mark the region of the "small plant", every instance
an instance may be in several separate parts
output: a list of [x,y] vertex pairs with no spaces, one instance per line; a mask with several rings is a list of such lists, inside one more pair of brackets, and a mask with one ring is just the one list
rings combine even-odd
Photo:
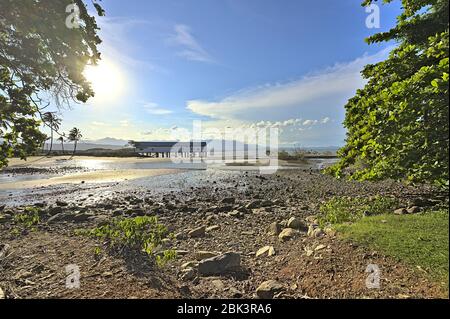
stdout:
[[376,196],[372,198],[363,198],[335,197],[328,201],[320,207],[319,223],[322,227],[328,224],[337,224],[347,222],[354,222],[367,215],[378,215],[387,213],[395,207],[397,203],[396,199],[389,197]]
[[26,228],[31,228],[36,225],[40,222],[40,218],[39,211],[37,208],[33,207],[27,207],[26,209],[25,207],[25,212],[16,214],[13,217],[13,221],[17,224],[24,226]]
[[162,240],[170,235],[166,227],[158,222],[156,216],[139,216],[134,218],[117,218],[112,220],[109,224],[98,227],[91,230],[79,230],[75,233],[89,236],[101,239],[111,248],[122,250],[126,249],[130,251],[139,252],[143,252],[149,256],[156,256],[155,260],[158,266],[163,265],[176,257],[175,251],[171,250],[165,250],[158,252],[161,254],[156,254],[157,250],[162,246]]

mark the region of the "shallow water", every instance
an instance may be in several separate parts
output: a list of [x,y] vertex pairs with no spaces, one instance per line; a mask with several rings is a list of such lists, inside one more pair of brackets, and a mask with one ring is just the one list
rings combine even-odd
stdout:
[[[181,163],[177,163],[170,161],[147,161],[144,159],[137,159],[134,161],[117,161],[113,159],[75,159],[69,160],[56,160],[51,162],[51,164],[40,163],[39,161],[32,161],[24,167],[49,168],[72,168],[76,167],[83,171],[113,170],[140,169],[166,169],[197,170],[204,170],[209,169],[221,171],[248,171],[259,170],[259,166],[236,166],[232,165],[228,166],[221,163],[206,163],[208,162],[193,163],[187,162]],[[42,179],[46,179],[57,176],[65,175],[65,173],[60,174],[32,173],[13,173],[6,171],[0,173],[0,184],[5,183],[29,181]],[[279,169],[321,169],[334,163],[337,159],[328,159],[314,158],[301,163],[291,163],[286,166],[280,166]],[[142,179],[155,181],[162,177],[154,176]],[[74,173],[69,170],[67,174]],[[141,183],[141,181],[136,180],[136,183]]]

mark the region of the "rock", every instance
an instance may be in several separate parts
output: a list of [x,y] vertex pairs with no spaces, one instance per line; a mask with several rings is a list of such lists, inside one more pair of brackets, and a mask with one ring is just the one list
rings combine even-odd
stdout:
[[282,242],[290,240],[294,238],[298,235],[298,231],[294,229],[290,228],[286,228],[281,231],[281,232],[278,236],[280,241],[282,241]]
[[62,207],[56,206],[54,207],[52,207],[48,209],[48,214],[52,216],[58,214],[62,213]]
[[64,215],[62,213],[58,213],[50,217],[47,221],[47,223],[50,223],[62,220],[64,219]]
[[57,206],[64,207],[68,205],[68,203],[64,201],[57,200],[56,203]]
[[243,295],[243,293],[239,290],[233,287],[232,286],[229,290],[229,291],[231,298],[241,298]]
[[255,255],[257,257],[265,255],[270,256],[271,256],[275,255],[275,251],[273,246],[264,246],[257,251]]
[[206,228],[206,232],[209,232],[214,231],[220,229],[220,226],[218,225],[213,225],[211,226],[210,226]]
[[75,222],[83,222],[88,220],[92,215],[91,215],[87,213],[79,213],[77,214],[72,216],[71,220]]
[[0,300],[6,299],[6,296],[4,292],[0,286]]
[[268,234],[271,236],[278,236],[281,231],[281,226],[278,222],[274,222],[270,224],[268,230]]
[[221,203],[226,204],[234,204],[235,202],[235,198],[233,197],[228,197],[223,199],[222,198]]
[[331,227],[325,227],[324,229],[324,233],[329,236],[333,237],[336,236],[336,230],[335,230]]
[[229,271],[234,271],[240,269],[241,255],[235,252],[228,252],[221,255],[206,259],[202,260],[198,265],[198,270],[199,274],[204,275],[220,275],[225,273]]
[[181,265],[182,270],[183,269],[190,268],[196,268],[198,266],[198,262],[196,261],[189,261]]
[[202,260],[214,257],[219,255],[220,254],[216,252],[206,251],[197,251],[195,254],[195,258],[198,260]]
[[271,299],[275,296],[274,295],[284,290],[284,288],[283,284],[275,280],[270,280],[263,282],[256,290],[256,294],[258,298],[265,299]]
[[196,272],[194,268],[189,267],[182,270],[182,272],[181,279],[185,281],[189,281],[194,279],[196,276]]
[[183,256],[189,253],[189,251],[185,250],[176,250],[176,254],[179,256]]
[[176,240],[181,240],[185,238],[186,238],[186,234],[183,232],[179,232],[174,235],[174,236]]
[[413,214],[417,213],[421,211],[421,208],[417,206],[412,206],[408,208],[407,209],[407,213],[409,214]]
[[320,245],[316,246],[314,250],[317,251],[321,250],[325,248],[326,248],[326,246],[322,244],[318,244]]
[[302,231],[307,232],[308,228],[307,227],[299,218],[295,217],[291,217],[288,221],[287,223],[287,227],[290,228],[296,229]]
[[318,227],[316,228],[312,231],[312,232],[310,237],[314,237],[317,238],[322,237],[326,234],[322,231],[322,229]]
[[261,206],[261,202],[258,200],[254,200],[252,201],[245,206],[245,208],[250,209],[259,208]]
[[200,226],[202,227],[195,228],[188,232],[188,236],[191,237],[195,238],[196,237],[201,237],[205,236],[206,227],[204,226]]
[[241,212],[237,210],[234,210],[230,212],[227,214],[231,217],[235,217],[238,218],[243,216]]
[[408,213],[406,209],[404,208],[399,208],[395,210],[394,209],[394,214],[399,215],[407,214]]
[[317,224],[317,216],[315,215],[309,215],[311,216],[307,216],[305,219],[308,223],[313,224]]
[[218,279],[216,279],[211,281],[212,285],[218,290],[224,290],[225,286],[222,280]]

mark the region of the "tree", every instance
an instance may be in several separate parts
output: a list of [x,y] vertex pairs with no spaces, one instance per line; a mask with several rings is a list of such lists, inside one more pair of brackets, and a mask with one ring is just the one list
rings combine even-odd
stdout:
[[[97,46],[101,41],[97,34],[98,27],[94,17],[89,15],[83,0],[0,0],[0,167],[7,165],[8,157],[17,156],[23,159],[37,149],[45,139],[45,135],[38,129],[44,121],[43,114],[45,108],[53,101],[57,107],[69,106],[72,101],[84,102],[95,94],[82,73],[86,64],[96,64],[100,57]],[[68,5],[77,5],[79,13],[79,27],[71,28],[66,26],[66,20],[70,17],[66,10]],[[98,0],[92,0],[99,16],[104,15],[104,10],[95,2]]]
[[61,142],[62,152],[63,156],[65,152],[64,151],[64,135],[61,135],[57,140]]
[[[449,81],[449,25],[448,0],[402,0],[403,10],[396,26],[387,32],[376,34],[365,40],[370,43],[395,40],[399,45],[392,50],[387,60],[371,65],[367,65],[362,72],[363,77],[368,81],[364,88],[357,91],[355,96],[349,100],[345,107],[346,113],[344,125],[347,129],[346,145],[339,150],[340,162],[327,171],[338,177],[343,176],[347,171],[351,178],[371,180],[387,178],[406,179],[415,182],[434,182],[441,185],[448,183],[449,159]],[[372,0],[366,0],[363,5],[370,5]],[[351,166],[352,171],[345,170]]]
[[42,115],[42,119],[50,129],[51,130],[50,143],[50,147],[48,153],[48,155],[50,155],[52,150],[53,142],[53,136],[54,131],[58,131],[61,123],[61,118],[57,117],[56,112],[47,112],[43,114]]
[[68,137],[68,140],[74,142],[74,147],[73,152],[71,157],[73,157],[74,156],[76,151],[77,143],[81,138],[82,136],[81,132],[78,128],[74,127],[74,128],[70,130]]

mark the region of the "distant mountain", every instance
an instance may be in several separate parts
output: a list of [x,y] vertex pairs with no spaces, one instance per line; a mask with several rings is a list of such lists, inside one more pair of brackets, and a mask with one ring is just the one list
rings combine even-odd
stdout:
[[85,140],[86,143],[98,144],[105,145],[110,145],[121,146],[123,147],[128,144],[128,140],[118,139],[110,137],[105,137],[105,138],[94,140]]

